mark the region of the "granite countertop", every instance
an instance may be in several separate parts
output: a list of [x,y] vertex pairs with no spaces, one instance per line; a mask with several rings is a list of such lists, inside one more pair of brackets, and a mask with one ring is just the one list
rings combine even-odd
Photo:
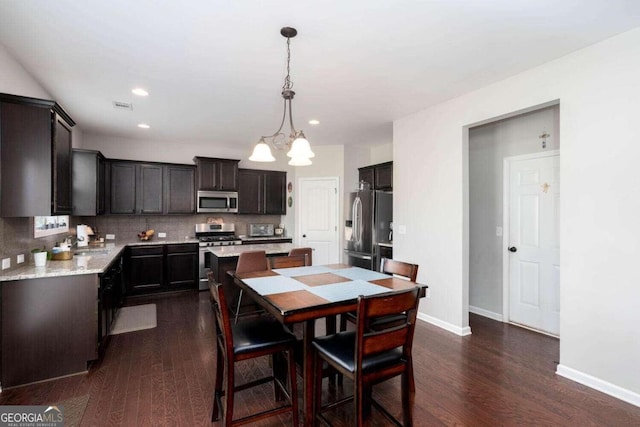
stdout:
[[219,258],[232,257],[237,257],[243,252],[259,250],[264,250],[267,255],[279,253],[288,253],[291,249],[295,247],[292,243],[271,243],[273,244],[234,245],[211,247],[207,248],[211,253]]
[[73,249],[74,257],[70,260],[61,261],[53,260],[48,260],[45,267],[36,267],[33,262],[31,254],[28,254],[29,261],[14,269],[0,272],[0,282],[40,278],[103,273],[109,266],[123,251],[126,246],[153,245],[189,243],[198,243],[197,238],[179,240],[161,239],[145,241],[117,242],[107,242],[103,244],[92,244],[88,246]]

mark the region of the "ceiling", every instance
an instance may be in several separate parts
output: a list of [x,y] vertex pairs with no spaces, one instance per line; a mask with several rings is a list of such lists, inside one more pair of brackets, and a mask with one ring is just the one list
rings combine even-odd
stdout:
[[[314,1],[212,0],[165,1],[149,0],[0,0],[0,42],[73,117],[85,134],[99,134],[135,139],[202,142],[250,149],[262,135],[275,132],[283,115],[280,92],[285,74],[286,40],[278,33],[282,26],[296,27],[299,35],[291,41],[291,76],[297,96],[293,102],[294,124],[304,131],[312,145],[337,144],[374,145],[391,142],[393,120],[507,77],[640,25],[640,2],[636,0],[489,0],[406,1],[402,0],[318,0]],[[133,103],[133,111],[115,110],[113,100]],[[136,97],[130,90],[139,85],[151,93],[147,98]],[[135,125],[147,122],[152,128],[144,130]],[[319,126],[308,125],[310,119],[320,120]]]

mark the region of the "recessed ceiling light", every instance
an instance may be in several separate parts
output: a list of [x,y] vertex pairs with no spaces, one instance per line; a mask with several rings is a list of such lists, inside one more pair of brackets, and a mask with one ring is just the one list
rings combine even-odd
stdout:
[[132,89],[132,93],[139,96],[143,96],[144,97],[149,95],[149,93],[144,89],[139,87],[137,88]]
[[140,128],[145,129],[149,129],[150,127],[149,125],[144,123],[141,123],[137,125]]
[[313,119],[311,120],[310,120],[307,122],[311,125],[317,125],[321,122],[319,120]]

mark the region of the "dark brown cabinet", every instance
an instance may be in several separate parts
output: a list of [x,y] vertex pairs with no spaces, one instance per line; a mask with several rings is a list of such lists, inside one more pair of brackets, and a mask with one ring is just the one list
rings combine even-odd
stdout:
[[105,204],[106,162],[104,157],[99,151],[74,149],[72,153],[72,185],[73,215],[80,216],[93,216],[105,214]]
[[195,213],[195,199],[194,180],[195,170],[193,166],[161,163],[146,163],[122,160],[111,160],[110,165],[110,214],[137,214],[146,215],[169,214],[190,214]]
[[198,246],[195,242],[185,244],[178,244],[133,246],[126,249],[124,261],[124,278],[128,295],[136,295],[183,289],[197,289],[198,281]]
[[72,141],[71,128],[76,123],[53,101],[4,94],[0,94],[0,217],[20,217],[72,214],[71,161],[71,151]]
[[110,167],[110,214],[136,214],[136,164],[129,162],[111,162]]
[[197,244],[174,244],[166,246],[166,264],[167,277],[166,284],[169,289],[183,288],[194,288],[197,286],[198,258],[198,248]]
[[132,295],[152,292],[162,290],[164,283],[164,245],[152,245],[148,246],[140,246],[128,247],[125,253],[124,265],[123,266],[127,294]]
[[163,214],[164,201],[163,182],[164,170],[162,165],[154,164],[138,164],[138,181],[136,185],[139,195],[137,206],[137,211],[141,214]]
[[359,168],[359,181],[364,181],[370,185],[370,189],[386,191],[391,191],[393,187],[393,162],[387,162],[383,163]]
[[199,191],[238,191],[238,166],[239,160],[199,157],[195,157],[194,162],[196,163],[197,177],[197,187]]
[[286,172],[276,171],[270,171],[247,169],[239,169],[238,176],[238,213],[243,214],[258,214],[281,215],[286,214]]
[[118,310],[121,305],[123,293],[122,286],[122,258],[118,256],[99,277],[98,302],[98,337],[97,344],[99,357],[102,357],[109,341],[109,332],[114,321]]
[[195,167],[188,166],[169,165],[165,167],[165,192],[164,196],[165,204],[165,213],[170,214],[192,214],[196,212],[195,197]]

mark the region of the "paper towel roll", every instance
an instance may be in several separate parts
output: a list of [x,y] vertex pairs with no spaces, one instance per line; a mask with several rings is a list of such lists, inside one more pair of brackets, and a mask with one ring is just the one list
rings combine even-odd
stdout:
[[77,225],[76,230],[77,246],[79,247],[83,247],[88,245],[88,237],[87,226],[85,225]]

